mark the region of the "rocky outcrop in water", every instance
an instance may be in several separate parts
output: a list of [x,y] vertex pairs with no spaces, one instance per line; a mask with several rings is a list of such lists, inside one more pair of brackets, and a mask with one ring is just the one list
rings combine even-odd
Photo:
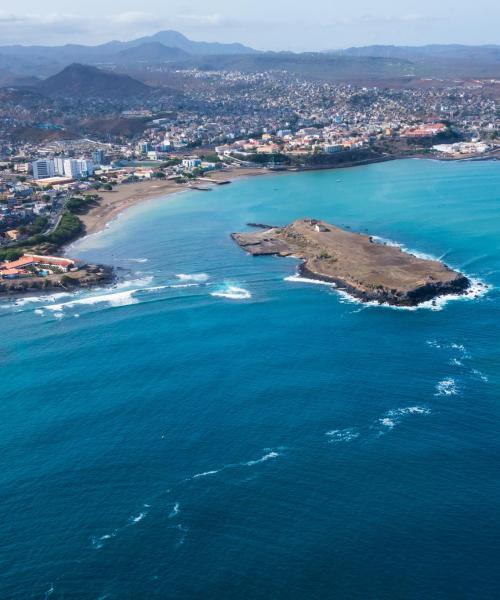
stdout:
[[414,306],[442,295],[463,294],[470,286],[470,281],[462,274],[451,269],[440,261],[422,259],[397,247],[378,243],[370,236],[351,232],[325,222],[313,219],[300,219],[285,227],[275,227],[257,232],[233,233],[232,237],[244,250],[255,256],[262,255],[294,256],[304,261],[299,268],[300,274],[308,278],[329,282],[365,302],[373,301],[399,306]]

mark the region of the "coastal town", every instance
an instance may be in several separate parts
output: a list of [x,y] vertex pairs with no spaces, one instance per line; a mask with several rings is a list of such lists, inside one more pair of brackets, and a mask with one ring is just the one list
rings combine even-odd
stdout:
[[[431,82],[417,87],[385,87],[312,81],[273,72],[251,73],[189,69],[175,71],[175,82],[183,94],[166,94],[161,87],[157,94],[101,99],[83,96],[70,102],[66,97],[43,98],[29,92],[5,88],[0,93],[0,260],[17,261],[26,253],[57,253],[64,245],[89,230],[84,215],[97,214],[102,203],[112,204],[139,183],[151,193],[184,189],[211,190],[214,183],[226,182],[245,173],[342,167],[406,157],[434,158],[441,160],[497,158],[500,154],[500,122],[495,93],[497,81],[479,80],[456,83]],[[6,267],[0,277],[23,277],[22,273]],[[110,212],[101,211],[102,219]]]

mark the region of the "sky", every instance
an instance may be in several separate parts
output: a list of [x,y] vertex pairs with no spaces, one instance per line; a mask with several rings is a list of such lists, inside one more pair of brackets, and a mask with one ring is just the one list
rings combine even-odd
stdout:
[[127,40],[151,34],[163,29],[175,29],[195,40],[230,42],[237,41],[261,50],[313,51],[376,44],[419,45],[432,43],[500,44],[500,3],[496,0],[373,0],[353,0],[346,2],[335,0],[309,0],[302,2],[295,0],[196,0],[150,0],[142,4],[136,0],[88,0],[78,3],[61,0],[25,0],[21,3],[3,1],[0,10],[0,45],[19,43],[26,44],[60,45],[66,43],[98,44],[112,39]]

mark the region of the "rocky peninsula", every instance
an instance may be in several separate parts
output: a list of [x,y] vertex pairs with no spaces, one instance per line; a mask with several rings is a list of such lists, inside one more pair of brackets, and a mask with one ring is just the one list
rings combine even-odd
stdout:
[[376,242],[373,237],[348,231],[324,221],[312,219],[300,219],[285,227],[274,227],[255,232],[233,233],[232,237],[244,250],[252,255],[292,256],[302,260],[299,271],[302,276],[335,284],[338,288],[365,302],[373,301],[398,306],[414,306],[442,295],[465,293],[470,286],[470,281],[462,274],[451,269],[440,261],[419,258],[397,247]]
[[116,279],[112,268],[104,265],[99,265],[81,264],[78,269],[63,273],[52,273],[42,276],[35,275],[30,277],[13,278],[13,279],[0,278],[0,297],[9,296],[18,296],[30,293],[72,291],[91,288],[96,286],[110,284]]

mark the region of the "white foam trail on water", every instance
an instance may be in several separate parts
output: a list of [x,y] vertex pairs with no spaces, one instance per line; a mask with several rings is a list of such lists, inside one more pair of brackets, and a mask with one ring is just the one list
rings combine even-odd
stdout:
[[171,519],[176,517],[180,512],[180,506],[179,502],[176,502],[173,507],[171,512],[170,513],[168,518],[170,518]]
[[126,291],[94,296],[91,296],[74,300],[64,303],[44,306],[43,308],[55,312],[55,316],[63,314],[62,311],[68,308],[72,308],[76,306],[90,306],[104,303],[114,307],[125,306],[138,303],[138,301],[134,296],[134,294],[141,290],[136,289]]
[[253,296],[249,291],[243,288],[233,285],[227,285],[227,286],[211,293],[210,295],[214,297],[218,297],[233,300],[244,300],[249,299]]
[[188,274],[180,273],[181,274],[176,274],[176,277],[181,281],[185,281],[196,282],[200,283],[205,282],[209,279],[209,275],[205,273],[192,274]]
[[186,539],[189,529],[188,527],[183,525],[184,524],[179,524],[174,527],[174,528],[181,532],[181,536],[177,544],[177,546],[179,546],[183,545]]
[[267,453],[261,457],[261,458],[240,463],[233,463],[224,465],[222,468],[216,470],[212,470],[199,473],[185,479],[184,481],[188,481],[200,478],[202,478],[214,475],[226,470],[243,466],[254,466],[265,462],[272,459],[279,457],[281,454],[269,448],[263,450]]
[[360,436],[360,433],[356,429],[352,428],[347,428],[345,429],[337,429],[326,432],[325,435],[331,438],[328,443],[347,442],[352,441]]
[[192,479],[195,479],[209,476],[214,475],[220,472],[223,469],[218,469],[220,470],[212,470],[204,472],[198,473],[192,476]]
[[489,378],[480,371],[477,369],[472,369],[471,373],[476,376],[484,382],[488,382],[489,380]]
[[138,515],[134,517],[131,517],[131,523],[137,523],[143,520],[147,515],[147,511],[143,511],[145,512],[142,512]]
[[411,407],[400,408],[388,411],[388,416],[393,417],[402,415],[415,414],[426,415],[431,414],[431,410],[429,408],[418,406],[409,406]]
[[198,287],[199,284],[195,283],[188,283],[184,284],[174,284],[169,286],[170,288],[175,289],[180,289],[194,287]]
[[266,454],[259,459],[248,461],[244,463],[241,464],[244,466],[253,466],[267,461],[276,458],[280,456],[280,454],[274,451],[271,451]]
[[459,392],[458,388],[454,379],[450,377],[439,381],[436,385],[436,391],[435,396],[446,396],[457,395]]
[[384,417],[378,419],[378,423],[386,430],[390,430],[400,423],[403,418],[409,415],[427,415],[431,414],[431,410],[428,408],[420,406],[408,406],[410,407],[405,407],[389,410]]

